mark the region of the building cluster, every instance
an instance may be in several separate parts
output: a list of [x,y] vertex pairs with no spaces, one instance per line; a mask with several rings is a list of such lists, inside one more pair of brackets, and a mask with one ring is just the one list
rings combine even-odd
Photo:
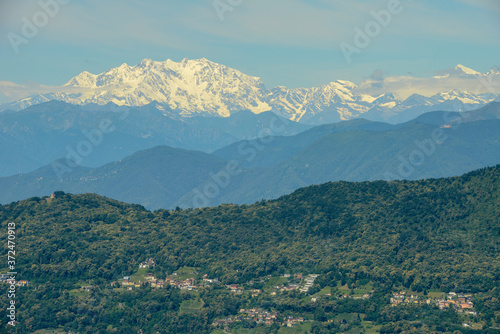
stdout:
[[310,274],[312,275],[308,275],[305,279],[305,283],[304,286],[300,288],[300,292],[308,292],[311,287],[313,286],[314,282],[318,276],[319,275],[314,274]]
[[288,316],[283,324],[283,326],[291,327],[295,327],[295,326],[300,324],[304,322],[304,319],[301,317]]
[[154,274],[149,273],[144,277],[144,281],[135,282],[130,279],[130,277],[126,276],[121,280],[119,282],[115,281],[110,284],[113,286],[120,285],[125,288],[129,290],[133,290],[135,288],[139,288],[144,285],[148,285],[154,288],[159,289],[164,288],[168,285],[183,290],[195,290],[200,288],[207,287],[211,284],[218,283],[218,279],[209,279],[206,274],[203,279],[199,283],[193,278],[179,279],[177,273],[173,273],[172,275],[168,277],[164,280],[155,278]]
[[145,261],[139,264],[139,269],[150,268],[156,267],[155,266],[155,262],[153,258],[150,258]]
[[[295,290],[299,290],[302,292],[307,292],[313,285],[315,280],[319,275],[314,274],[307,276],[304,280],[302,274],[294,274],[293,276],[290,274],[286,274],[281,276],[290,280],[285,284],[272,286],[274,291],[270,292],[270,296],[276,296],[280,292],[286,292]],[[242,286],[235,284],[226,285],[227,289],[236,294],[241,294],[245,292],[251,292],[253,298],[262,293],[262,290],[258,289],[245,290]],[[265,281],[270,279],[273,277],[269,275],[270,276],[259,277],[260,283],[265,283]],[[251,286],[254,284],[254,281],[251,281],[247,284]]]
[[222,319],[215,320],[212,325],[229,331],[231,325],[236,323],[240,323],[244,321],[254,322],[256,324],[270,326],[276,323],[286,327],[294,327],[303,323],[304,319],[301,317],[287,316],[283,320],[277,312],[272,312],[260,309],[241,309],[237,315],[229,317]]
[[452,308],[459,313],[474,315],[478,314],[474,310],[474,305],[472,301],[472,295],[460,294],[453,292],[448,293],[445,298],[432,298],[424,297],[414,294],[408,294],[404,291],[393,293],[393,297],[391,299],[391,305],[396,306],[414,304],[420,304],[435,305],[443,310],[445,309]]
[[442,309],[452,308],[459,313],[469,314],[472,315],[477,315],[477,313],[474,309],[474,305],[472,300],[473,296],[469,294],[464,294],[451,292],[447,294],[446,299],[436,299],[436,304]]
[[245,321],[255,322],[257,324],[261,324],[269,326],[273,324],[278,321],[278,316],[277,312],[270,312],[265,310],[259,309],[241,309],[237,315],[229,317],[222,319],[215,320],[212,325],[227,329],[233,324],[238,323]]

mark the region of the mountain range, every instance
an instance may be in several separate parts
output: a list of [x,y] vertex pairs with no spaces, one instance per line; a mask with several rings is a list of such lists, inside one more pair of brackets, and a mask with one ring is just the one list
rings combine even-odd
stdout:
[[[139,107],[119,107],[112,103],[102,106],[96,104],[82,105],[74,105],[59,101],[51,101],[29,107],[19,112],[0,112],[0,177],[30,172],[61,158],[69,157],[80,165],[90,167],[98,167],[111,162],[122,159],[136,152],[157,146],[165,145],[177,148],[211,152],[237,141],[271,135],[294,135],[310,128],[309,126],[284,119],[269,112],[255,114],[249,111],[242,111],[229,117],[203,117],[197,116],[186,118],[180,117],[167,107],[154,103]],[[102,122],[108,122],[109,130],[103,133],[100,128]]]
[[59,168],[68,164],[63,159],[28,174],[0,178],[0,204],[35,196],[47,195],[56,190],[77,193],[91,192],[128,202],[141,204],[151,209],[181,207],[211,206],[223,203],[249,204],[262,199],[272,199],[306,186],[333,181],[361,181],[432,178],[458,175],[471,170],[498,164],[500,160],[500,103],[493,103],[481,109],[466,113],[434,112],[425,114],[412,121],[396,125],[360,119],[316,127],[294,135],[261,137],[237,142],[209,154],[201,152],[161,146],[135,153],[124,159],[96,168],[81,167]]
[[[40,103],[56,100],[78,105],[87,105],[92,104],[105,105],[112,103],[121,106],[137,107],[156,103],[179,117],[203,116],[208,117],[228,117],[240,111],[248,110],[255,114],[270,111],[284,118],[300,123],[316,125],[336,122],[361,117],[375,121],[398,123],[410,120],[426,112],[438,110],[455,111],[463,111],[476,109],[500,97],[500,93],[492,89],[483,93],[454,89],[427,96],[416,94],[403,98],[390,91],[367,94],[382,84],[378,82],[367,82],[360,86],[346,80],[337,80],[319,87],[290,89],[282,86],[268,89],[260,79],[203,58],[196,60],[183,59],[180,63],[169,60],[162,62],[145,59],[135,66],[125,64],[97,75],[86,72],[82,72],[60,87],[53,87],[52,91],[25,98],[19,101],[0,106],[0,110],[11,110],[18,111]],[[487,73],[483,74],[458,64],[452,71],[444,75],[434,77],[433,81],[450,80],[450,76],[459,79],[465,78],[475,80],[479,86],[489,78],[500,76],[500,72],[496,66]],[[397,85],[414,85],[415,79],[399,78]]]

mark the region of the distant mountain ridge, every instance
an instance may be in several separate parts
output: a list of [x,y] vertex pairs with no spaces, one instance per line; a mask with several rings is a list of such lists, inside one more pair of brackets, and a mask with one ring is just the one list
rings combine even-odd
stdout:
[[[84,105],[74,105],[59,101],[51,101],[29,107],[21,112],[0,112],[0,176],[6,176],[33,171],[54,161],[72,154],[74,160],[81,160],[81,165],[89,167],[98,167],[110,162],[122,159],[136,152],[162,145],[184,149],[211,152],[237,141],[271,135],[292,135],[307,130],[310,126],[290,121],[268,112],[257,114],[247,111],[236,113],[229,117],[202,117],[197,116],[186,118],[180,117],[167,107],[154,103],[139,107],[119,107],[112,103],[102,106],[94,104]],[[112,131],[103,135],[101,139],[92,144],[89,135],[99,130],[101,121],[108,121]],[[86,148],[82,146],[90,147],[91,152],[81,154],[79,159],[74,152]]]
[[[55,92],[29,97],[16,102],[0,106],[0,110],[21,110],[32,105],[53,100],[59,100],[78,105],[114,103],[118,105],[141,106],[155,102],[166,107],[182,117],[203,116],[227,117],[241,110],[248,110],[257,114],[267,111],[271,111],[280,116],[294,121],[313,125],[330,123],[361,117],[376,121],[387,121],[393,123],[407,121],[425,112],[437,110],[459,111],[476,109],[500,97],[495,93],[478,94],[457,90],[442,92],[430,97],[415,94],[405,99],[401,99],[391,93],[374,96],[358,92],[360,87],[349,81],[337,80],[320,87],[291,89],[279,86],[268,90],[259,78],[250,76],[232,68],[203,59],[195,60],[184,59],[180,63],[169,60],[162,62],[145,59],[135,66],[124,64],[118,67],[97,75],[87,72],[83,72],[73,78]],[[452,74],[458,77],[481,77],[486,76],[459,64]],[[486,75],[497,75],[498,69],[494,68]],[[451,76],[448,74],[440,77],[445,78]]]
[[75,167],[58,174],[54,163],[27,174],[0,178],[0,204],[36,196],[49,195],[56,190],[78,193],[91,192],[128,202],[141,204],[151,209],[180,207],[213,206],[223,203],[251,204],[262,199],[273,199],[289,193],[299,188],[331,181],[362,181],[433,178],[459,175],[475,169],[500,164],[500,103],[493,103],[482,109],[468,113],[449,113],[437,112],[425,114],[410,122],[394,125],[359,119],[333,124],[319,126],[292,136],[274,136],[236,142],[211,154],[160,146],[135,153],[128,157],[97,168]]

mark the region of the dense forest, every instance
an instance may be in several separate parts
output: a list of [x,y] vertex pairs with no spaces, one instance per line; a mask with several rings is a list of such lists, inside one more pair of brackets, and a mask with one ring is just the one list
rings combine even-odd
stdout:
[[[0,229],[5,249],[2,274],[7,272],[7,237],[9,224],[15,223],[17,280],[30,281],[29,285],[16,290],[16,327],[9,326],[7,316],[0,316],[0,329],[9,333],[31,333],[41,329],[58,328],[68,333],[212,333],[214,319],[236,315],[241,308],[257,307],[285,314],[300,315],[311,320],[310,333],[355,332],[356,325],[368,321],[382,333],[425,332],[499,333],[500,315],[500,165],[453,178],[410,181],[347,183],[337,182],[304,188],[273,201],[261,201],[251,205],[223,205],[211,208],[150,212],[141,206],[123,203],[93,194],[75,195],[55,191],[55,198],[33,198],[0,207]],[[323,299],[311,304],[297,290],[274,297],[230,294],[225,285],[247,283],[266,276],[282,276],[288,273],[317,274],[318,278],[308,295],[326,287],[345,286],[352,290],[369,282],[374,290],[370,299]],[[483,324],[483,329],[464,328],[454,311],[442,311],[435,307],[391,307],[388,300],[396,289],[406,289],[419,293],[457,291],[474,295],[477,314],[474,321]],[[110,283],[136,272],[140,263],[148,258],[155,258],[156,266],[150,271],[161,279],[183,267],[196,268],[198,274],[218,278],[220,284],[189,292],[168,286],[161,290],[147,286],[131,291],[116,290]],[[0,308],[6,310],[9,302],[6,285],[0,284],[6,292],[0,295]],[[184,305],[198,300],[203,306],[195,312],[186,312]],[[274,325],[263,328],[262,333],[282,333],[284,329]],[[94,286],[88,293],[73,293],[83,284]],[[359,314],[349,321],[338,320],[338,314]]]

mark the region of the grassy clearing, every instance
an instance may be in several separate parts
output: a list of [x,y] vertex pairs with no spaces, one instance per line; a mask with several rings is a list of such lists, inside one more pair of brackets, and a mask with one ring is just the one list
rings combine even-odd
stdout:
[[444,292],[440,292],[441,291],[437,292],[428,292],[427,297],[432,298],[445,298],[446,294]]
[[280,277],[272,277],[272,278],[268,280],[263,288],[264,291],[269,292],[275,290],[274,287],[277,286],[282,285],[290,280],[288,279],[290,278]]
[[264,327],[255,327],[257,328],[249,329],[239,328],[235,328],[232,333],[237,334],[265,334],[266,332],[266,328]]
[[202,310],[204,304],[203,300],[186,300],[181,303],[180,308],[180,312],[183,314],[195,314]]
[[63,328],[60,328],[56,329],[46,329],[38,330],[32,333],[33,334],[61,334],[66,333]]
[[335,316],[335,319],[339,321],[342,320],[346,320],[351,323],[352,322],[359,319],[361,315],[357,313],[340,313]]
[[197,278],[198,276],[197,272],[199,271],[199,268],[189,267],[183,267],[174,272],[178,274],[176,276],[170,275],[168,276],[173,277],[177,280],[185,280],[191,278]]
[[326,295],[328,293],[332,294],[332,288],[330,287],[326,287],[324,288],[320,291],[313,295],[314,296],[318,297]]
[[336,287],[332,289],[332,294],[336,294],[349,295],[353,297],[361,297],[365,294],[369,294],[372,293],[373,288],[373,284],[372,283],[368,283],[368,284],[361,286],[359,286],[353,289],[354,294],[351,294],[351,289],[346,285],[340,286],[340,284]]
[[373,325],[372,322],[368,321],[362,321],[362,323],[363,329],[366,334],[375,334],[379,333],[382,326],[380,325]]
[[309,321],[308,323],[304,323],[299,325],[298,326],[289,328],[290,327],[284,327],[280,328],[279,332],[277,333],[282,334],[298,334],[309,333],[311,330],[312,325]]
[[130,276],[130,281],[137,283],[141,282],[141,283],[145,281],[145,277],[150,271],[150,269],[148,268],[141,268],[143,269],[138,269],[137,272]]
[[75,297],[79,298],[84,297],[89,295],[89,292],[83,291],[85,290],[78,289],[68,290],[69,295]]

